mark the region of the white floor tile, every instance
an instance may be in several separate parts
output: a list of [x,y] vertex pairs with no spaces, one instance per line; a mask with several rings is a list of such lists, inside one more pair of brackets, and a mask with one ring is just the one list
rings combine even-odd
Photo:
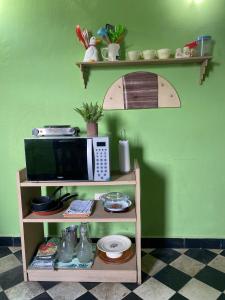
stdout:
[[5,293],[7,296],[9,300],[29,300],[39,295],[44,292],[44,290],[40,285],[38,282],[23,282],[5,291]]
[[142,271],[143,271],[148,274],[152,276],[156,274],[158,272],[167,265],[162,261],[150,255],[147,255],[142,258]]
[[80,283],[72,282],[62,282],[47,290],[47,293],[55,300],[67,300],[76,299],[82,295],[87,291]]
[[194,278],[192,278],[179,292],[180,294],[189,299],[194,300],[214,300],[218,298],[220,294],[220,292],[213,288]]
[[210,251],[216,253],[214,254],[219,254],[225,249],[207,249]]
[[119,283],[102,283],[100,284],[89,291],[90,292],[98,299],[101,300],[120,300],[122,299],[130,293],[130,290],[128,289],[123,285]]
[[149,279],[140,286],[133,291],[135,293],[144,300],[167,300],[172,297],[171,296],[175,294],[175,291],[171,289],[154,278],[153,277]]
[[180,256],[170,264],[170,265],[179,270],[193,277],[194,276],[205,266],[204,264],[196,260],[191,258],[188,256],[184,254]]
[[0,259],[0,273],[2,273],[14,268],[22,264],[21,263],[18,259],[17,259],[15,255],[11,254],[6,256],[5,256],[1,258]]
[[186,248],[174,248],[174,250],[182,254],[186,252],[188,249]]
[[222,272],[225,272],[225,257],[221,255],[216,256],[210,263],[208,263],[209,266],[218,270]]

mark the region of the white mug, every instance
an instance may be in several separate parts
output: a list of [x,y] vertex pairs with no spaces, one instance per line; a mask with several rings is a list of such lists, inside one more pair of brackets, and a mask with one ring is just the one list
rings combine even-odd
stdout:
[[110,61],[117,61],[119,57],[119,53],[120,45],[117,43],[111,43],[107,46],[109,47],[103,48],[102,47],[101,52],[103,59]]
[[159,59],[168,59],[170,57],[171,53],[171,49],[165,48],[163,49],[161,49],[157,50],[157,54]]
[[156,50],[150,49],[142,51],[143,58],[146,60],[154,59],[156,56],[157,55]]
[[133,51],[128,51],[127,54],[129,60],[138,60],[140,57],[140,51],[132,50]]

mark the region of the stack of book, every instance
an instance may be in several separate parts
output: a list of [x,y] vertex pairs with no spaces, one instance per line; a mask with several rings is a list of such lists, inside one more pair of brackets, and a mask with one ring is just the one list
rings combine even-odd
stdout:
[[58,246],[57,248],[58,243],[57,243],[56,239],[51,239],[46,243],[42,243],[39,247],[36,255],[33,260],[31,264],[31,267],[41,269],[54,269],[54,265],[57,251]]
[[72,201],[69,207],[63,214],[64,217],[77,217],[79,218],[91,216],[94,205],[94,200],[75,200],[73,201]]

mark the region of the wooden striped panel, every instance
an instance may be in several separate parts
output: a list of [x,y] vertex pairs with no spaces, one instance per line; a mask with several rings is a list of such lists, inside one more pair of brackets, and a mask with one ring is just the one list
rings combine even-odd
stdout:
[[158,108],[158,76],[155,74],[147,72],[135,72],[127,74],[123,77],[123,83],[124,103],[125,109],[149,108]]

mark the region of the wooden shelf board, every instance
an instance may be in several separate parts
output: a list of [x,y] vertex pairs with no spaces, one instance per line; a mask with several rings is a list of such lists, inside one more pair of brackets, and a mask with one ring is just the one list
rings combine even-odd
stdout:
[[105,211],[100,201],[96,201],[96,205],[93,213],[90,217],[80,218],[71,218],[63,217],[63,211],[59,213],[53,215],[47,216],[38,216],[31,213],[23,219],[24,224],[25,223],[38,223],[43,222],[52,223],[83,222],[132,222],[136,222],[136,217],[135,208],[133,207],[130,211],[122,213],[109,213]]
[[206,56],[204,57],[200,57],[180,58],[160,59],[142,60],[137,60],[131,61],[127,60],[111,61],[113,62],[108,61],[88,62],[79,62],[75,64],[79,67],[97,67],[124,66],[145,65],[153,65],[174,64],[180,64],[197,63],[201,63],[205,61],[205,60],[212,59],[212,56]]
[[137,282],[137,270],[136,261],[137,259],[135,254],[132,259],[125,263],[116,265],[104,263],[100,258],[96,257],[95,261],[92,268],[87,270],[52,270],[36,269],[28,268],[27,272],[29,281],[71,281],[80,282],[85,281],[94,282],[98,281],[103,282]]
[[116,173],[118,174],[112,174],[111,179],[110,181],[103,181],[99,182],[95,181],[70,181],[66,180],[54,181],[37,181],[39,182],[33,181],[28,181],[25,179],[24,181],[20,182],[20,186],[24,187],[47,186],[98,186],[105,186],[126,185],[134,185],[136,184],[135,173],[132,171],[127,174],[123,174],[123,175]]

